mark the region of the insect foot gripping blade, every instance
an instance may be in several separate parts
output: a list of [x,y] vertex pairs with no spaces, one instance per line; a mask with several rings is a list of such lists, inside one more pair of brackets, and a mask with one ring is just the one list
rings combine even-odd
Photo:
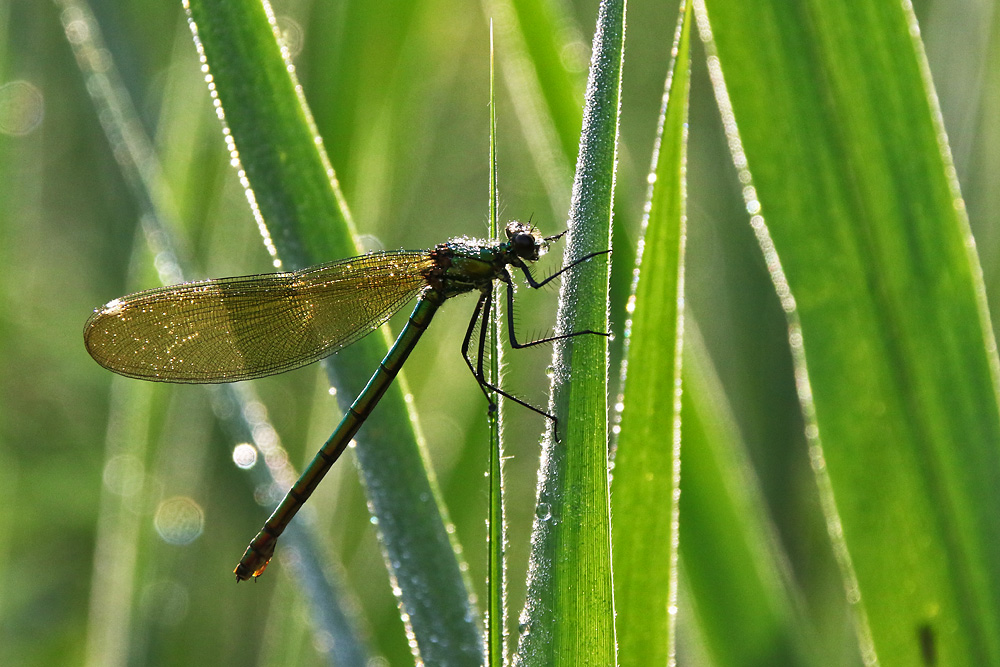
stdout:
[[265,570],[273,555],[277,539],[276,537],[262,530],[251,542],[240,561],[234,570],[237,582],[259,577]]

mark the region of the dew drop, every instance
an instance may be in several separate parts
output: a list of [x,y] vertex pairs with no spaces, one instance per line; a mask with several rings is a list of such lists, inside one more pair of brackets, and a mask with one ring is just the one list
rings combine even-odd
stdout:
[[235,464],[242,469],[249,469],[255,465],[257,458],[257,449],[248,443],[242,443],[233,448],[232,458]]
[[41,124],[44,114],[44,99],[42,93],[35,85],[23,80],[16,80],[0,86],[0,133],[8,135],[21,136],[29,134]]
[[178,496],[162,501],[155,512],[154,523],[157,532],[164,541],[171,544],[182,545],[191,543],[201,535],[204,525],[204,513],[200,505],[190,498],[185,496]]

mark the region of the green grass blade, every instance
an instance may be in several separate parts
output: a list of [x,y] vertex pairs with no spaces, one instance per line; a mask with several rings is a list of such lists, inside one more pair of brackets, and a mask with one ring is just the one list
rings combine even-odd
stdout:
[[[531,66],[532,73],[537,77],[536,89],[542,99],[535,103],[545,109],[557,136],[558,152],[572,156],[578,147],[581,113],[578,97],[578,87],[584,83],[583,76],[586,64],[584,46],[585,42],[565,14],[569,8],[562,3],[549,0],[509,0],[510,17],[517,22],[510,29],[516,28],[525,51],[524,58]],[[567,75],[567,65],[574,67],[574,76]]]
[[[507,646],[506,525],[504,508],[503,449],[502,433],[503,425],[502,409],[503,397],[495,393],[496,409],[490,422],[489,497],[487,549],[488,553],[487,575],[488,601],[486,615],[487,664],[491,667],[503,667],[507,662]],[[496,154],[497,142],[495,81],[493,32],[491,23],[490,42],[490,191],[489,205],[491,238],[500,239],[498,215],[499,199]],[[502,362],[500,340],[501,301],[495,297],[488,306],[491,313],[488,332],[490,353],[489,380],[494,386],[500,386],[500,369]]]
[[[529,568],[527,599],[520,621],[522,629],[517,658],[524,664],[608,665],[616,662],[611,582],[610,517],[607,460],[607,339],[587,334],[557,344],[554,357],[553,393],[549,408],[559,419],[559,443],[552,436],[552,425],[543,448]],[[609,247],[625,22],[624,2],[602,2],[599,10],[570,219],[570,231],[564,263]],[[556,333],[586,330],[607,331],[608,259],[602,255],[564,275]]]
[[584,82],[568,75],[561,55],[583,41],[567,44],[567,35],[575,33],[559,3],[543,0],[483,0],[487,13],[497,18],[498,39],[501,45],[500,60],[504,80],[511,102],[528,143],[533,165],[548,196],[553,217],[561,217],[569,202],[572,162],[578,145],[581,120],[578,90]]
[[[148,265],[147,258],[157,258],[162,283],[175,282],[192,273],[189,260],[178,257],[179,236],[183,235],[158,156],[120,79],[117,65],[110,54],[97,61],[94,54],[108,52],[98,24],[86,2],[61,0],[62,20],[97,113],[104,121],[105,134],[142,215],[142,231],[133,253],[134,265]],[[132,594],[137,582],[141,508],[136,501],[137,492],[127,493],[107,485],[102,491],[89,622],[87,653],[88,664],[112,664],[126,657],[132,649],[128,609],[134,602]],[[320,565],[314,524],[291,532],[287,545],[301,563],[314,565],[313,573],[301,567],[298,578],[310,603],[316,631],[336,639],[332,652],[342,664],[363,664],[365,651],[333,581],[328,581]],[[141,470],[147,458],[153,392],[147,384],[114,378],[106,448],[107,465],[113,468],[124,460]],[[220,420],[233,436],[227,448],[243,442],[254,442],[253,428],[244,418],[253,399],[233,385],[208,388],[215,404],[229,400],[231,408],[219,411]],[[274,470],[260,464],[253,469],[256,484],[275,484]],[[266,453],[286,459],[285,451]]]
[[690,594],[691,606],[679,605],[681,620],[697,627],[710,663],[718,667],[767,664],[787,666],[823,664],[804,608],[802,594],[794,582],[787,558],[768,514],[762,490],[726,396],[693,319],[685,317],[682,413],[683,458],[681,463],[680,528],[679,546],[682,576]]
[[[312,120],[274,35],[269,7],[255,1],[191,0],[190,11],[202,51],[211,69],[214,84],[262,222],[266,220],[268,236],[284,262],[293,267],[354,253],[347,210],[333,180],[328,160],[318,144]],[[402,382],[396,381],[379,404],[378,417],[359,434],[356,453],[379,527],[386,559],[396,581],[406,620],[416,640],[415,652],[428,664],[481,664],[482,638],[448,531],[446,513],[439,505],[436,484],[428,472],[403,400]],[[332,359],[342,396],[351,398],[360,390],[386,351],[385,338],[371,335],[352,346],[351,354]]]
[[211,78],[210,85],[231,137],[230,151],[245,173],[247,193],[272,255],[280,255],[282,264],[293,270],[333,258],[359,254],[354,243],[349,211],[332,174],[325,152],[317,149],[317,133],[297,83],[275,37],[270,6],[251,1],[195,0],[186,3],[199,51],[208,66]]
[[[253,588],[232,585],[232,563],[266,512],[246,491],[256,480],[217,450],[229,435],[198,388],[140,385],[153,393],[147,432],[125,436],[136,447],[148,436],[141,494],[118,500],[131,506],[107,548],[116,506],[104,496],[134,489],[134,463],[106,457],[113,377],[94,364],[80,344],[80,326],[96,305],[158,280],[145,250],[128,263],[141,215],[106,140],[60,25],[60,5],[44,2],[0,2],[0,231],[0,313],[0,496],[7,510],[0,522],[0,663],[27,667],[85,663],[93,633],[107,630],[111,651],[94,651],[100,664],[320,664],[334,655],[294,572],[327,573],[341,565],[376,663],[412,665],[410,644],[355,465],[338,464],[297,521],[316,518],[323,558],[319,567],[296,560],[291,538],[279,545],[280,558]],[[701,57],[694,55],[689,123],[683,441],[678,622],[678,664],[787,664],[858,665],[862,659],[810,465],[825,462],[807,444],[788,343],[788,325],[751,227]],[[561,232],[569,202],[596,4],[580,0],[415,0],[346,3],[300,0],[273,5],[277,22],[290,38],[291,57],[366,248],[425,248],[456,235],[486,236],[487,34],[485,17],[497,20],[498,167],[504,192],[500,218],[532,219],[545,234]],[[202,277],[267,271],[271,267],[223,140],[181,2],[90,0],[168,182]],[[1000,13],[990,3],[914,2],[990,295],[999,287],[997,201]],[[457,352],[474,303],[471,295],[443,307],[405,367],[415,410],[459,540],[469,546],[466,577],[485,608],[487,483],[485,403]],[[615,203],[611,367],[617,370],[639,226],[677,3],[630,3]],[[765,58],[763,77],[747,75],[738,127],[745,129],[747,101],[769,107],[763,132],[801,161],[778,169],[795,190],[805,173],[843,181],[786,138],[788,100],[835,80],[820,74],[792,86],[772,83],[790,63],[815,70],[817,49],[841,38],[811,17],[816,1],[765,4],[739,17],[754,44],[725,59],[727,74]],[[508,402],[504,415],[508,578],[512,637],[522,608],[537,476],[536,436],[545,420]],[[268,423],[255,422],[263,441],[279,433],[290,461],[300,464],[338,421],[323,369],[309,368],[253,383],[267,409]],[[507,353],[504,385],[531,404],[542,406],[550,349]],[[165,498],[187,497],[204,509],[205,531],[189,545],[170,544],[156,529],[155,512]],[[517,291],[518,333],[530,338],[550,331],[558,289]],[[925,643],[915,661],[952,659],[937,639],[937,627],[918,628],[902,613],[897,636]],[[805,244],[831,245],[812,230],[832,217],[815,189],[803,188],[812,205],[782,227],[811,225]],[[697,315],[720,387],[713,390],[690,356],[692,314]],[[788,47],[774,21],[823,33]],[[866,3],[852,3],[867,39],[882,39],[865,17]],[[90,627],[92,608],[128,620]],[[367,426],[403,420],[384,404]],[[910,574],[906,544],[895,549],[901,580]],[[819,109],[839,118],[840,95],[828,95]],[[560,259],[554,251],[538,265],[539,278],[550,274]],[[878,646],[883,665],[913,659]],[[789,648],[801,633],[810,645],[803,661]],[[870,521],[884,521],[883,503],[867,503]],[[775,232],[783,262],[790,233]],[[120,412],[144,418],[140,400]],[[94,587],[96,572],[120,589]],[[933,527],[937,513],[911,513]],[[273,498],[272,485],[263,485],[256,498]],[[827,151],[821,122],[816,143]],[[762,140],[748,166],[757,167]]]
[[683,332],[683,287],[685,231],[685,174],[690,66],[690,4],[682,2],[673,47],[674,57],[667,80],[659,123],[659,141],[652,161],[648,212],[639,244],[638,277],[633,289],[630,320],[625,324],[627,353],[621,369],[624,382],[620,428],[614,452],[612,498],[615,607],[620,666],[665,665],[675,656],[676,646],[678,493],[680,480],[680,379]]
[[1000,665],[1000,512],[996,512],[996,489],[1000,487],[1000,418],[997,407],[997,350],[986,313],[980,272],[910,5],[887,1],[848,6],[813,1],[790,8],[782,1],[747,4],[723,1],[708,3],[718,56],[742,142],[736,161],[749,166],[741,178],[754,220],[791,321],[793,343],[815,464],[835,545],[841,556],[849,598],[855,602],[864,657],[890,664]]
[[[135,493],[123,492],[122,486],[102,489],[94,553],[94,569],[91,580],[91,593],[86,638],[86,665],[122,665],[131,648],[132,623],[129,612],[134,600],[140,539],[140,511]],[[112,380],[105,458],[111,467],[116,463],[125,469],[129,466],[140,470],[149,445],[150,408],[153,396],[152,388],[116,378]]]

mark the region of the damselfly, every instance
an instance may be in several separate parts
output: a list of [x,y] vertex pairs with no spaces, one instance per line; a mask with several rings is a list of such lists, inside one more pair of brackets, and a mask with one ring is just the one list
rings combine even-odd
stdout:
[[[329,356],[373,331],[415,296],[420,298],[397,339],[365,387],[343,417],[339,425],[254,538],[234,571],[238,581],[261,575],[273,554],[276,540],[346,447],[379,401],[442,303],[455,295],[478,291],[480,296],[462,344],[462,355],[493,409],[492,391],[555,421],[555,417],[487,382],[482,364],[495,281],[507,284],[508,336],[514,349],[581,335],[606,333],[586,330],[518,343],[512,320],[513,284],[508,265],[520,269],[530,287],[538,289],[562,273],[606,250],[588,254],[539,282],[528,269],[561,234],[544,238],[531,225],[511,221],[505,229],[507,240],[484,242],[455,238],[428,251],[395,251],[375,252],[297,271],[207,280],[148,290],[117,299],[96,310],[86,324],[84,334],[87,350],[100,365],[122,375],[146,380],[183,383],[222,383],[253,379],[294,369]],[[470,347],[477,325],[480,333],[475,363],[470,357]]]

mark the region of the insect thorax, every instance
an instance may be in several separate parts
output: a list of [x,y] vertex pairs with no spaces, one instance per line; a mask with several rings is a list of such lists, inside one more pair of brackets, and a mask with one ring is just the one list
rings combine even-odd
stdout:
[[459,241],[451,241],[436,246],[431,252],[433,267],[426,272],[425,277],[430,287],[445,299],[467,292],[484,289],[501,275],[508,260],[506,259],[505,244],[491,245],[476,245]]

